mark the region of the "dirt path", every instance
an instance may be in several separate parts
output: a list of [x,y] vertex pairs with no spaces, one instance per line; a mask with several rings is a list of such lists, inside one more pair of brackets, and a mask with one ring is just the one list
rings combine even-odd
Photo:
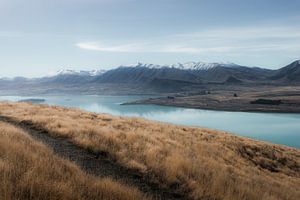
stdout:
[[122,166],[109,156],[106,152],[96,153],[91,152],[76,145],[71,142],[67,139],[58,137],[53,137],[49,134],[47,130],[41,128],[36,126],[30,121],[23,121],[19,123],[15,120],[9,117],[4,116],[0,116],[0,121],[6,122],[20,128],[26,132],[34,138],[42,142],[53,149],[56,154],[66,159],[73,161],[85,171],[89,174],[94,175],[100,177],[110,177],[114,179],[129,185],[137,187],[141,191],[148,195],[154,199],[160,200],[179,199],[188,199],[185,195],[174,189],[167,187],[163,187],[160,185],[151,181],[150,182],[151,178],[135,170],[132,170]]

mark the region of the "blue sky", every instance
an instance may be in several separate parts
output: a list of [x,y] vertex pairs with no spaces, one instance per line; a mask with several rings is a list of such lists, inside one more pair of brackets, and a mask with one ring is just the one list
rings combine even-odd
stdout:
[[25,0],[0,0],[0,76],[20,76],[35,77],[49,74],[61,69],[108,69],[123,64],[130,64],[138,62],[165,64],[194,61],[215,62],[233,62],[238,64],[271,68],[278,68],[300,58],[300,1],[296,0],[150,0]]

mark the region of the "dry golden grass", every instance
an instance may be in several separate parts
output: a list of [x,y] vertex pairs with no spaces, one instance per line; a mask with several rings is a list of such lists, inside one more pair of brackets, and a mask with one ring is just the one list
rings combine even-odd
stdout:
[[137,169],[144,173],[152,174],[162,183],[179,187],[182,191],[189,192],[190,197],[194,199],[226,199],[230,200],[255,199],[288,199],[293,200],[300,199],[300,151],[296,149],[235,136],[224,132],[166,124],[135,118],[116,117],[105,114],[96,114],[74,109],[69,109],[57,106],[35,105],[24,103],[1,103],[0,108],[0,115],[10,116],[20,121],[29,120],[41,127],[45,128],[52,134],[67,137],[79,146],[95,151],[106,151],[116,158],[119,163],[128,167]]
[[27,199],[36,200],[67,200],[84,199],[89,200],[93,199],[120,200],[126,199],[129,200],[134,199],[138,200],[143,199],[141,193],[134,189],[124,186],[109,179],[97,179],[89,176],[84,173],[76,166],[68,161],[61,159],[54,155],[52,151],[45,146],[37,142],[32,139],[22,131],[8,124],[0,122],[0,200],[7,200]]

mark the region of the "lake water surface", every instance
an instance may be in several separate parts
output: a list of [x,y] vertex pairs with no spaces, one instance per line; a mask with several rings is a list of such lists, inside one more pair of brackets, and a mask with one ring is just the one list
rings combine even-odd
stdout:
[[196,109],[179,108],[177,107],[152,105],[119,105],[122,103],[139,99],[148,98],[148,96],[112,96],[76,95],[68,96],[45,96],[31,97],[9,96],[0,96],[0,100],[5,100],[18,101],[23,99],[36,98],[41,98],[46,100],[45,103],[52,105],[56,105],[80,108],[89,111],[101,113],[107,113],[115,115],[143,117],[148,119],[171,123],[175,124],[204,127],[227,131],[234,133],[234,134],[285,145],[300,148],[300,114],[285,114],[263,113],[230,112],[220,111],[212,111]]

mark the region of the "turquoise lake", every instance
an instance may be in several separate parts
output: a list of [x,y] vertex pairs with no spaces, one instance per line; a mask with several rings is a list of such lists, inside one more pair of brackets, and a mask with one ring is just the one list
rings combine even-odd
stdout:
[[234,134],[265,141],[300,148],[300,114],[257,113],[237,112],[214,111],[182,108],[168,106],[148,105],[119,105],[122,103],[139,99],[148,98],[148,96],[107,96],[85,95],[68,95],[64,96],[38,96],[34,97],[8,96],[0,96],[0,100],[5,100],[16,101],[33,98],[45,99],[45,104],[80,108],[89,111],[100,113],[107,113],[115,115],[141,117],[153,120],[171,123],[175,124],[209,128],[226,131],[230,132]]

